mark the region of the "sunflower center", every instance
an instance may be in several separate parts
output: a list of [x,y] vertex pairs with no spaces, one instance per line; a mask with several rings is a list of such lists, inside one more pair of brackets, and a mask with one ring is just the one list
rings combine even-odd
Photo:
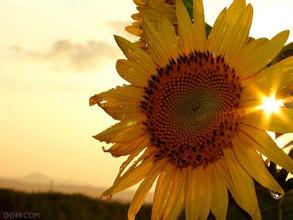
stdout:
[[175,60],[170,60],[169,64],[164,68],[158,69],[157,73],[151,77],[145,90],[144,101],[141,102],[141,109],[148,118],[144,123],[149,134],[152,144],[159,149],[155,155],[156,159],[167,158],[179,168],[190,166],[195,167],[201,165],[205,165],[218,159],[223,155],[223,148],[231,145],[231,139],[237,130],[239,120],[241,116],[238,110],[241,90],[241,85],[234,69],[231,69],[225,62],[222,56],[215,57],[209,52],[194,52],[188,55],[180,56]]

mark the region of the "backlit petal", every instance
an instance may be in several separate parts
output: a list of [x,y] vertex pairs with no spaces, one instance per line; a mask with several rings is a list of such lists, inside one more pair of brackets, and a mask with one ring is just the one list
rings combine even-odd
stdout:
[[117,71],[121,77],[133,85],[137,86],[142,87],[146,86],[149,79],[155,72],[152,72],[152,70],[149,70],[149,72],[145,71],[145,69],[142,69],[140,65],[133,61],[120,59],[116,61],[116,67]]
[[185,200],[185,215],[187,220],[193,220],[198,219],[199,213],[199,207],[198,198],[200,181],[198,181],[201,177],[201,170],[199,170],[203,168],[199,168],[191,169],[193,168],[188,168],[187,173],[186,189]]
[[152,186],[158,175],[164,167],[166,163],[166,160],[160,160],[162,161],[155,162],[153,169],[150,171],[138,188],[133,198],[130,206],[128,212],[128,219],[130,220],[134,220],[135,216],[142,205],[147,194]]
[[293,57],[289,57],[289,58],[283,60],[265,69],[256,76],[253,80],[255,84],[256,87],[265,94],[270,95],[270,93],[275,93],[276,95],[283,90],[284,90],[288,89],[286,88],[292,86],[293,72]]
[[229,33],[227,29],[227,33],[223,42],[223,52],[221,53],[225,54],[225,58],[230,65],[235,68],[237,68],[237,61],[244,47],[247,43],[249,34],[249,31],[251,26],[253,13],[253,9],[251,5],[248,5],[242,13],[238,19],[236,23],[232,24],[229,31]]
[[144,115],[138,111],[138,107],[144,93],[143,89],[130,85],[125,86],[119,86],[114,89],[92,96],[89,101],[91,106],[95,104],[99,105],[102,108],[110,115],[115,119],[121,120],[128,119],[135,119],[144,118]]
[[257,149],[253,146],[257,145],[251,140],[240,133],[239,136],[236,136],[233,141],[233,150],[235,153],[236,157],[244,169],[258,182],[265,187],[273,191],[278,193],[283,194],[283,190],[270,174],[264,164],[264,162],[256,150]]
[[188,54],[194,50],[194,38],[192,30],[192,23],[190,17],[186,8],[181,0],[177,0],[176,3],[176,9],[178,21],[178,27],[179,41],[182,51],[184,54]]
[[213,214],[216,218],[218,220],[225,220],[226,218],[227,211],[228,207],[228,191],[226,186],[224,182],[220,176],[219,175],[214,165],[213,164],[211,165],[212,179],[213,184],[212,191],[211,210]]
[[160,67],[164,67],[169,61],[169,56],[170,58],[172,54],[170,54],[164,41],[165,41],[158,31],[157,31],[147,19],[144,19],[144,28],[146,35],[147,43],[150,49],[151,54],[154,60]]
[[[227,47],[227,42],[231,43],[231,34],[235,34],[234,29],[235,28],[241,28],[242,26],[238,27],[237,24],[238,19],[242,20],[240,16],[246,17],[247,16],[243,16],[245,9],[246,4],[244,0],[234,0],[230,7],[228,9],[220,23],[214,25],[213,30],[214,28],[216,29],[215,34],[210,35],[209,37],[208,46],[211,52],[213,52],[215,56],[220,55],[225,55],[228,51],[229,47]],[[242,28],[247,29],[249,30],[249,26],[248,28],[246,27],[250,24],[246,24],[246,25],[247,26]],[[246,38],[246,35],[244,35],[244,36],[240,38]],[[249,11],[246,12],[249,13]],[[237,38],[236,41],[237,43]]]
[[102,194],[102,197],[110,196],[114,193],[116,193],[124,190],[136,184],[142,180],[145,176],[149,174],[150,171],[154,169],[155,165],[154,165],[152,160],[150,159],[146,160],[145,160],[140,164],[136,167],[132,169],[130,169],[122,176],[118,178],[117,178],[112,187],[111,187],[106,191]]
[[250,214],[250,216],[254,219],[261,219],[260,212],[256,195],[253,181],[252,179],[245,170],[241,167],[234,154],[231,148],[225,148],[224,151],[224,156],[233,184],[235,190],[236,188],[236,194],[233,195],[233,196],[235,200],[239,205],[241,207]]
[[254,142],[255,142],[255,148],[261,153],[277,164],[286,169],[290,172],[293,173],[293,160],[279,148],[276,144],[267,133],[263,130],[257,129],[253,127],[245,125],[240,125],[240,130],[249,138]]
[[[184,186],[185,182],[185,178],[186,174],[185,169],[181,170],[175,168],[176,171],[174,176],[173,177],[169,191],[169,196],[167,201],[166,202],[166,206],[164,212],[163,218],[166,219],[170,219],[172,215],[178,215],[180,210],[177,204],[177,200],[183,193],[182,189]],[[178,211],[173,210],[175,207],[177,210]]]
[[121,49],[125,55],[129,60],[134,62],[138,64],[146,73],[154,73],[156,68],[156,66],[154,62],[150,56],[145,51],[138,47],[138,45],[127,40],[119,36],[116,36],[115,34],[115,39],[118,45]]
[[161,21],[160,19],[160,23],[159,27],[161,31],[162,36],[165,41],[167,52],[168,50],[168,54],[170,54],[170,60],[171,58],[175,59],[178,57],[180,48],[179,50],[178,40],[174,30],[174,28],[171,23],[166,17],[162,17]]
[[143,134],[138,138],[128,142],[127,144],[123,143],[117,143],[113,144],[110,148],[106,150],[104,148],[104,152],[108,152],[112,154],[112,156],[118,157],[119,156],[124,156],[129,154],[133,154],[133,152],[139,148],[143,148],[150,145],[150,142],[147,134]]
[[164,170],[160,174],[158,178],[154,195],[153,203],[152,208],[152,220],[161,219],[162,216],[168,199],[170,195],[171,185],[172,187],[171,181],[172,183],[172,177],[176,174],[176,170],[174,170],[172,165],[171,164],[167,164]]
[[113,142],[119,143],[131,141],[136,139],[141,136],[144,132],[142,124],[132,121],[125,120],[114,125],[102,132],[94,136],[94,138],[100,141],[103,141],[107,143],[115,143]]
[[208,37],[207,44],[208,50],[212,52],[216,55],[220,53],[217,53],[217,49],[219,46],[219,42],[221,42],[221,38],[220,37],[222,34],[222,29],[226,16],[227,10],[225,7],[218,16],[210,33]]
[[214,185],[212,182],[211,176],[212,174],[211,167],[209,166],[205,168],[204,168],[202,172],[202,177],[203,178],[196,180],[200,182],[200,188],[198,196],[199,208],[199,219],[203,220],[207,218],[210,212],[211,207],[212,189],[212,188]]
[[261,70],[276,57],[286,42],[288,38],[289,34],[289,31],[283,31],[270,40],[261,45],[252,52],[254,53],[247,53],[243,54],[242,59],[243,60],[239,60],[237,66],[242,78],[248,77],[255,73],[259,72]]
[[205,51],[206,49],[206,27],[204,15],[204,11],[203,4],[202,0],[195,0],[194,3],[193,11],[194,19],[193,32],[194,40],[193,38],[195,48],[193,49],[200,51]]
[[245,124],[261,129],[281,133],[289,133],[293,132],[293,125],[292,121],[293,117],[293,109],[288,108],[284,107],[280,107],[277,112],[272,112],[271,114],[267,115],[267,113],[262,109],[247,114],[241,123]]

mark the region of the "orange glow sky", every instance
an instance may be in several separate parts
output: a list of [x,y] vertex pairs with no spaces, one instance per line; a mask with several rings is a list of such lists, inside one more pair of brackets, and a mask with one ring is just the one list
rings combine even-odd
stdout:
[[[35,172],[42,173],[59,180],[71,180],[82,183],[105,187],[111,184],[124,158],[114,159],[108,154],[103,153],[101,147],[106,145],[98,142],[91,137],[115,122],[100,109],[88,106],[88,98],[96,93],[109,89],[125,82],[116,75],[115,66],[115,60],[122,56],[113,39],[113,34],[131,37],[122,28],[131,22],[130,15],[135,12],[134,3],[130,0],[40,0],[36,1],[20,0],[1,0],[0,9],[0,126],[1,133],[0,140],[0,176],[20,176]],[[289,42],[293,41],[293,22],[292,17],[293,5],[292,0],[250,0],[254,7],[254,20],[251,35],[257,37],[265,36],[270,38],[284,29],[291,29]],[[217,15],[222,8],[229,5],[232,1],[220,0],[205,0],[207,22],[212,24]]]

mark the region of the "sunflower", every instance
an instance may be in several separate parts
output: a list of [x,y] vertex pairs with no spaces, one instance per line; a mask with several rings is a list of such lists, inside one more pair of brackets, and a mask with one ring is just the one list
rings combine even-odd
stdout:
[[266,132],[266,130],[282,133],[293,132],[293,110],[283,105],[276,111],[268,113],[262,108],[262,98],[273,96],[285,102],[288,88],[292,88],[293,80],[293,56],[272,65],[268,65],[278,54],[288,38],[288,31],[281,32],[270,40],[264,38],[249,40],[249,30],[252,22],[253,8],[243,0],[234,0],[230,7],[222,10],[215,22],[210,34],[206,35],[204,14],[202,0],[194,0],[194,18],[191,20],[182,2],[178,0],[175,5],[178,23],[178,36],[171,22],[165,17],[160,18],[159,29],[155,28],[147,18],[142,21],[149,53],[123,38],[115,36],[117,43],[128,59],[117,61],[117,72],[130,83],[96,95],[90,98],[90,105],[98,104],[111,116],[120,122],[95,136],[100,141],[114,144],[105,152],[110,152],[114,157],[128,156],[112,186],[102,196],[110,198],[112,194],[122,191],[140,182],[129,208],[128,219],[134,219],[152,185],[156,182],[152,210],[152,219],[176,219],[184,209],[187,220],[206,219],[210,212],[218,219],[225,219],[228,205],[228,190],[239,206],[243,209],[254,219],[262,219],[259,208],[254,185],[254,180],[271,191],[283,194],[283,190],[266,169],[261,155],[292,172],[293,162],[275,143]]

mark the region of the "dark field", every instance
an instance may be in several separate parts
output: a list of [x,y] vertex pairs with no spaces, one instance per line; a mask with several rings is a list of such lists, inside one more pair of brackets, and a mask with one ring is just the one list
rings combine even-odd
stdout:
[[[31,193],[17,192],[9,190],[0,189],[0,219],[27,219],[62,220],[121,220],[126,219],[128,207],[130,205],[115,202],[101,201],[103,200],[89,198],[78,194],[69,195],[58,193]],[[145,220],[150,219],[150,214],[151,206],[144,206],[137,215],[137,219]]]
[[[0,219],[31,219],[54,220],[127,220],[127,212],[129,204],[125,204],[113,201],[107,201],[89,198],[85,196],[77,194],[70,195],[58,193],[28,193],[12,191],[13,190],[0,189]],[[257,190],[260,206],[262,211],[263,219],[268,220],[289,220],[293,219],[293,207],[292,205],[293,195],[292,191],[288,193],[280,200],[276,200],[268,196],[267,191]],[[232,199],[231,199],[227,219],[232,220],[244,220],[251,218],[238,207]],[[136,218],[138,220],[149,220],[151,215],[151,205],[145,205],[139,212]],[[211,214],[208,219],[210,220],[214,219]],[[179,219],[184,220],[184,214]]]

